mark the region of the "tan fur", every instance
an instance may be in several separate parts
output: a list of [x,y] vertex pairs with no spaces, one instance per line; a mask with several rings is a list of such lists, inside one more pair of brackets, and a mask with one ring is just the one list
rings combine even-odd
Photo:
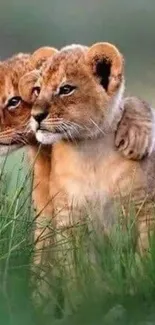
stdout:
[[[98,207],[100,212],[100,218],[104,227],[111,217],[106,209],[107,205],[112,206],[116,197],[123,200],[123,202],[133,198],[138,212],[138,208],[140,210],[138,214],[140,222],[139,227],[146,222],[145,208],[141,211],[140,207],[148,194],[150,200],[154,195],[154,177],[150,172],[151,168],[150,163],[152,157],[139,162],[126,159],[116,150],[114,140],[118,124],[122,117],[124,107],[121,105],[123,93],[124,74],[123,67],[123,58],[117,48],[110,44],[106,43],[94,44],[91,48],[84,48],[78,47],[64,49],[58,53],[45,64],[39,82],[41,87],[39,96],[36,101],[32,111],[35,121],[32,121],[32,126],[38,140],[43,143],[53,144],[52,167],[51,173],[50,190],[51,197],[54,197],[54,211],[57,217],[55,219],[57,226],[68,225],[70,216],[69,209],[73,209],[73,219],[79,218],[77,211],[84,211],[86,207]],[[74,88],[69,95],[62,94],[62,87],[69,84]],[[150,213],[150,204],[144,204],[148,208],[147,217]],[[113,218],[117,212],[113,210]],[[38,116],[40,120],[38,124]]]

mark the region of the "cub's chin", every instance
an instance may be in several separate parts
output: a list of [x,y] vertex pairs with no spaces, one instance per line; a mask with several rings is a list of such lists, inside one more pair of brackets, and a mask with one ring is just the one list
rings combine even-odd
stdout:
[[36,138],[38,141],[39,142],[45,145],[50,145],[51,143],[51,145],[63,139],[63,135],[59,133],[51,133],[47,131],[39,130],[36,133]]
[[8,155],[12,153],[14,151],[19,149],[23,147],[23,145],[21,144],[5,145],[4,143],[4,145],[0,145],[0,156]]

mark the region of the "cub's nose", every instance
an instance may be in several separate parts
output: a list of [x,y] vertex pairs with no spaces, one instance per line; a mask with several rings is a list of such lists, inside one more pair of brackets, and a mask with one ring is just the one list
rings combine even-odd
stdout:
[[34,113],[33,112],[32,117],[40,124],[42,121],[43,120],[47,117],[48,113],[46,112],[39,112],[37,113],[38,112]]

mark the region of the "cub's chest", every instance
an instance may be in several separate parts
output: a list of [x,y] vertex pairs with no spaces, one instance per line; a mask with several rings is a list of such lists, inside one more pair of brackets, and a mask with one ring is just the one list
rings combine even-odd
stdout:
[[[131,182],[132,174],[137,163],[124,159],[112,146],[106,148],[105,144],[97,149],[96,146],[93,151],[93,146],[91,146],[91,152],[90,149],[81,151],[74,146],[60,143],[54,146],[53,152],[52,165],[51,186],[57,190],[55,191],[64,191],[70,199],[74,199],[78,202],[82,202],[86,199],[87,200],[101,199],[105,201],[110,196],[114,196],[121,189],[128,189]],[[95,144],[99,146],[99,142]]]

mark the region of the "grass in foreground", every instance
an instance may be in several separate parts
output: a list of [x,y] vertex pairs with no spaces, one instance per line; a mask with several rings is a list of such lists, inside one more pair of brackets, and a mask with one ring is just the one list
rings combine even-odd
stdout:
[[[14,182],[15,189],[11,195],[9,190],[10,179],[2,169],[0,193],[0,324],[5,325],[43,325],[100,325],[113,324],[117,325],[136,324],[155,324],[155,236],[151,239],[149,254],[142,258],[136,252],[133,237],[133,224],[128,225],[124,231],[118,226],[114,230],[109,240],[98,237],[94,230],[89,230],[85,223],[70,230],[69,238],[62,234],[60,241],[51,246],[50,253],[54,258],[48,260],[43,274],[32,268],[32,259],[34,250],[33,235],[35,214],[32,209],[31,198],[31,188],[30,173],[23,177],[22,167],[18,173]],[[42,274],[44,283],[50,288],[48,298],[44,294],[43,290],[39,291],[39,304],[37,297],[36,304],[32,297],[38,286],[38,282]],[[70,249],[59,256],[65,241],[68,241]],[[69,253],[72,257],[72,268],[67,262]],[[55,231],[51,229],[51,237]]]

